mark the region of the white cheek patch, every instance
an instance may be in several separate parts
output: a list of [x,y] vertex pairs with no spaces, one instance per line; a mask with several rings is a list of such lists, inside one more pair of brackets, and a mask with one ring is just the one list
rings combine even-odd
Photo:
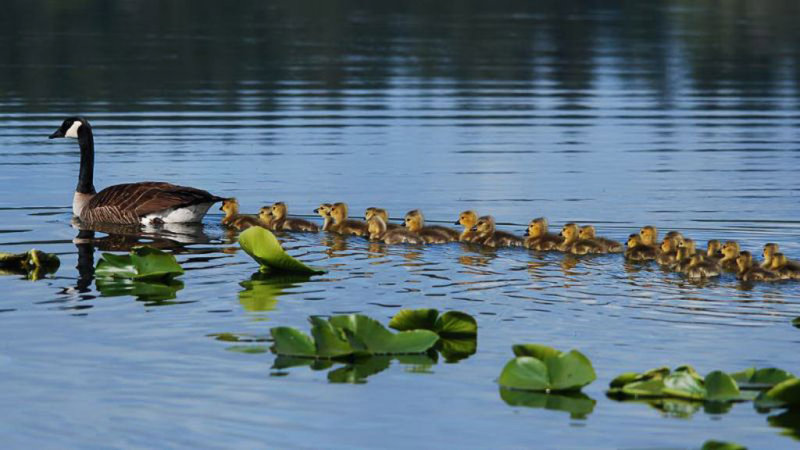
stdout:
[[78,138],[78,130],[82,124],[80,121],[75,121],[65,134],[65,137],[70,138]]

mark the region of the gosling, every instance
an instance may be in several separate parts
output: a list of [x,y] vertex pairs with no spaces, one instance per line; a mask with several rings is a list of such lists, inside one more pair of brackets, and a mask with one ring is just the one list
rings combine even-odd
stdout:
[[640,229],[639,236],[641,237],[641,241],[643,245],[655,248],[657,249],[659,245],[658,240],[658,231],[656,227],[648,225]]
[[333,225],[330,226],[330,230],[340,234],[362,236],[367,236],[368,234],[367,224],[364,222],[356,220],[348,219],[348,208],[345,202],[333,203],[330,213],[333,220]]
[[627,243],[627,248],[624,253],[625,258],[628,260],[638,262],[642,262],[656,259],[657,253],[657,248],[650,246],[644,244],[639,234],[630,234]]
[[523,239],[510,233],[496,230],[495,219],[491,216],[481,216],[472,230],[476,235],[476,242],[477,242],[489,247],[518,247],[523,245]]
[[284,202],[276,202],[271,207],[271,226],[277,230],[294,231],[315,232],[319,232],[319,227],[315,224],[309,221],[303,219],[287,217],[288,209]]
[[736,259],[738,269],[737,278],[745,282],[762,281],[779,281],[781,276],[772,271],[761,267],[754,264],[752,256],[749,251],[741,251]]
[[794,261],[789,260],[782,252],[777,252],[772,255],[770,271],[771,270],[779,275],[781,279],[788,280],[800,280],[800,264]]
[[740,254],[740,247],[737,241],[726,241],[721,248],[722,257],[719,262],[723,270],[731,272],[739,272],[740,270],[737,258]]
[[603,253],[619,253],[623,252],[623,247],[621,243],[610,239],[596,236],[596,228],[592,225],[587,225],[580,228],[579,236],[579,240],[591,241],[600,244],[603,248]]
[[370,240],[382,241],[386,244],[398,244],[402,243],[413,244],[425,244],[425,240],[417,234],[404,228],[399,227],[392,229],[388,229],[386,223],[381,215],[375,214],[367,221]]
[[761,264],[762,268],[768,269],[772,266],[773,262],[773,258],[774,254],[780,252],[778,243],[768,243],[764,245],[762,253],[763,258],[763,262]]
[[415,209],[407,213],[404,218],[404,224],[407,229],[420,235],[428,244],[439,243],[444,243],[458,241],[460,236],[458,232],[452,229],[440,226],[425,226],[424,216],[420,210]]
[[221,222],[223,225],[233,229],[242,230],[254,226],[261,226],[262,224],[257,218],[252,216],[239,214],[239,205],[237,199],[233,198],[224,199],[220,208],[225,214]]
[[333,231],[332,228],[334,224],[333,218],[331,214],[332,208],[333,210],[333,205],[329,203],[323,203],[317,208],[312,212],[319,214],[323,219],[323,225],[321,229],[324,231]]
[[670,267],[674,265],[678,262],[677,255],[679,246],[683,241],[682,237],[672,236],[668,234],[663,240],[656,258],[657,263],[663,266]]
[[365,211],[365,221],[369,222],[370,219],[376,215],[381,217],[386,225],[388,230],[391,230],[402,227],[400,225],[389,222],[388,212],[382,208],[372,207],[368,207]]
[[696,254],[691,256],[689,264],[685,271],[686,276],[690,279],[697,280],[701,280],[721,275],[720,274],[720,268],[717,262],[705,259],[700,255]]
[[562,237],[548,232],[548,222],[546,218],[541,217],[531,220],[525,233],[526,238],[524,242],[524,247],[538,251],[544,251],[557,250],[563,241]]
[[576,223],[568,223],[563,226],[560,235],[563,239],[562,243],[558,246],[558,250],[568,253],[579,255],[602,253],[605,253],[603,245],[593,241],[583,240],[579,239],[579,229]]
[[459,236],[459,241],[464,242],[475,242],[476,235],[471,229],[477,224],[478,216],[476,212],[472,210],[468,210],[460,213],[459,218],[454,224],[463,226],[463,230]]

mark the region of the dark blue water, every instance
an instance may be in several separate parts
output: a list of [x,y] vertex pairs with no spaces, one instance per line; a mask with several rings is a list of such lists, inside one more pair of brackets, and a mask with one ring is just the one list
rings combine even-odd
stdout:
[[[77,244],[69,206],[78,171],[77,144],[46,139],[68,114],[85,114],[95,129],[97,187],[145,179],[167,180],[238,198],[247,213],[275,201],[286,201],[292,214],[309,216],[320,202],[347,201],[355,217],[369,206],[384,206],[395,219],[418,207],[430,222],[451,224],[465,208],[494,215],[505,230],[522,233],[530,218],[546,215],[554,228],[568,221],[595,224],[601,234],[621,240],[644,224],[679,230],[699,241],[733,238],[757,254],[764,242],[778,242],[789,257],[800,259],[797,168],[800,164],[800,6],[792,2],[509,3],[449,2],[378,5],[356,2],[236,2],[223,8],[212,2],[58,3],[18,1],[5,5],[0,30],[0,251],[21,252],[33,247],[59,254],[63,263],[55,275],[32,283],[15,274],[0,278],[0,431],[4,447],[399,447],[696,448],[708,439],[732,440],[756,449],[796,447],[800,418],[774,411],[765,415],[746,402],[721,415],[687,407],[667,414],[643,404],[614,402],[603,391],[617,373],[689,363],[702,372],[774,365],[800,374],[799,332],[790,321],[800,315],[800,284],[778,283],[745,288],[729,275],[699,287],[658,268],[626,266],[619,254],[578,259],[513,249],[483,250],[456,244],[423,247],[387,246],[325,234],[287,234],[280,237],[289,252],[330,272],[310,279],[252,279],[258,266],[236,248],[235,234],[221,228],[216,208],[200,227],[141,230],[99,229],[90,245]],[[329,370],[272,369],[273,355],[230,350],[264,348],[270,326],[306,327],[307,316],[360,312],[385,322],[401,308],[460,309],[478,318],[478,353],[454,364],[392,361],[388,368],[355,384],[329,383]],[[514,345],[524,341],[580,350],[592,359],[599,378],[583,391],[596,402],[592,413],[580,419],[563,412],[505,404],[495,382]],[[124,251],[142,242],[173,250],[187,272],[170,293],[109,296],[100,291],[87,269],[103,251]],[[217,341],[217,333],[233,333],[245,342]]]

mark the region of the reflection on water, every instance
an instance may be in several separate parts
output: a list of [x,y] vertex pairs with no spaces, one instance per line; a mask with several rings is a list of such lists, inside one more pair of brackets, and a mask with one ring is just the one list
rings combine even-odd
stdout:
[[[231,447],[382,446],[395,441],[441,447],[529,447],[531,423],[536,423],[537,441],[555,447],[694,447],[715,435],[755,448],[785,448],[797,434],[792,413],[772,412],[767,418],[739,405],[709,421],[690,404],[671,403],[649,415],[636,405],[612,402],[602,394],[609,379],[623,370],[692,363],[701,371],[775,365],[800,373],[794,318],[800,316],[799,283],[742,285],[729,274],[700,286],[650,264],[626,264],[620,255],[582,257],[465,245],[391,246],[323,233],[279,235],[288,252],[329,272],[304,281],[264,276],[236,244],[237,233],[221,229],[215,209],[202,226],[79,230],[71,229],[69,204],[79,168],[77,147],[54,145],[45,138],[68,114],[85,114],[95,127],[97,188],[124,182],[159,178],[238,198],[245,213],[280,200],[306,219],[321,201],[347,201],[355,217],[369,205],[397,213],[420,207],[429,223],[451,226],[459,210],[495,215],[504,230],[521,234],[532,217],[547,216],[554,228],[571,221],[596,224],[598,233],[620,241],[646,223],[681,231],[698,241],[735,239],[755,254],[765,242],[778,242],[789,257],[800,260],[800,215],[797,204],[800,133],[800,3],[781,0],[617,2],[473,2],[238,1],[221,8],[207,0],[187,2],[5,1],[0,21],[0,251],[18,253],[34,248],[58,254],[62,267],[35,283],[0,276],[1,357],[0,428],[6,447],[24,448],[66,441],[73,446],[93,446],[98,439],[142,447],[203,445],[223,439]],[[441,342],[436,362],[393,360],[284,369],[266,350],[269,325],[303,327],[308,316],[361,313],[384,319],[402,308],[460,309],[478,318],[480,342]],[[524,341],[580,349],[594,361],[599,377],[581,396],[498,395],[495,381],[511,344]],[[186,271],[180,286],[105,285],[94,281],[95,252],[125,252],[142,243],[173,252]],[[347,388],[327,381],[361,383]]]

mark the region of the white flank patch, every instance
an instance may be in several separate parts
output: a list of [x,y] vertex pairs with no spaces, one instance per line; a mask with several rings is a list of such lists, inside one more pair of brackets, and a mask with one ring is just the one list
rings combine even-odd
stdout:
[[78,138],[78,130],[82,124],[80,121],[74,121],[70,128],[69,128],[65,134],[65,137],[70,138]]
[[72,208],[74,216],[79,217],[86,204],[90,201],[94,194],[86,194],[75,191],[73,198]]
[[200,222],[207,212],[214,203],[204,203],[181,208],[168,209],[142,217],[141,223],[148,224],[159,220],[165,223],[185,223]]

